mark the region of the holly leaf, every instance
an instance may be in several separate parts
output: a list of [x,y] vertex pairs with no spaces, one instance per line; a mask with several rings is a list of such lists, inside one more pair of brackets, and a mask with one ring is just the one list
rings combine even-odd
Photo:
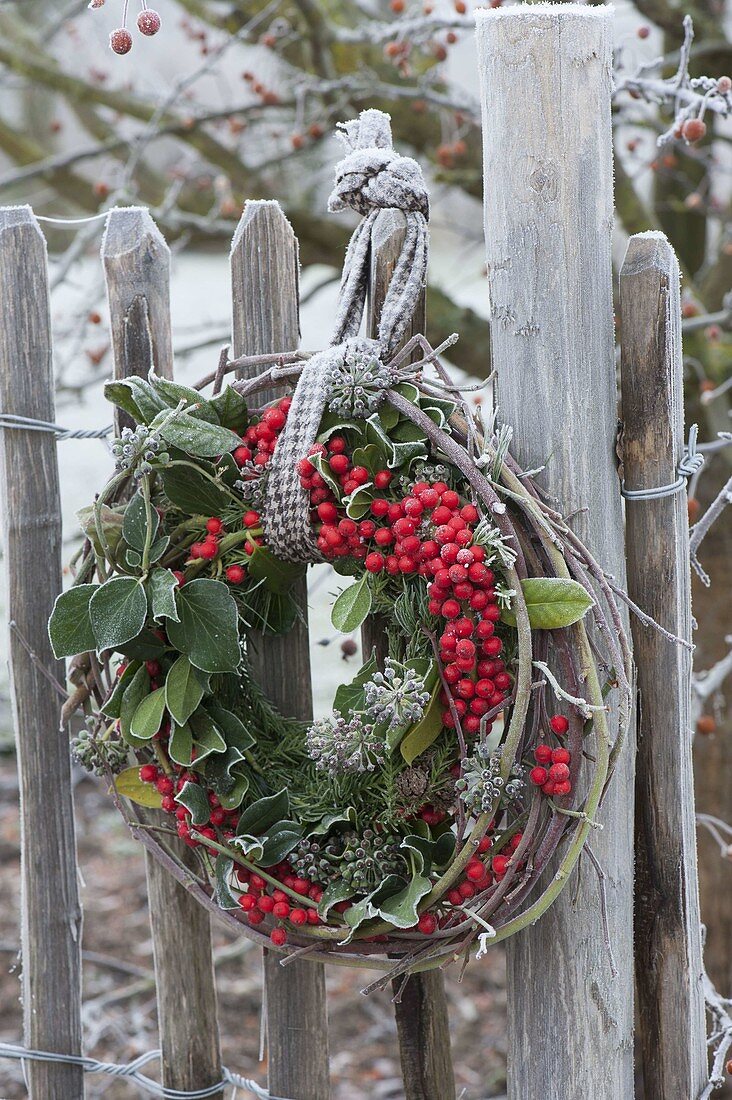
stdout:
[[356,488],[348,497],[345,497],[343,501],[346,507],[346,513],[349,518],[356,520],[360,520],[369,513],[375,495],[373,485],[370,481]]
[[208,823],[210,817],[211,807],[206,793],[203,786],[189,780],[175,797],[175,801],[188,808],[191,814],[191,821],[194,826],[202,826]]
[[141,740],[149,740],[160,730],[165,710],[165,688],[161,687],[149,694],[139,703],[131,719],[130,730],[135,737]]
[[298,844],[302,836],[302,830],[299,824],[294,821],[284,820],[277,823],[269,832],[262,845],[262,853],[258,861],[262,867],[271,867],[281,862]]
[[[529,578],[521,581],[522,588],[532,629],[552,630],[569,626],[579,621],[594,603],[592,596],[580,583],[571,579],[545,577],[541,578]],[[501,615],[502,620],[511,626],[516,626],[516,618],[512,609],[504,608]]]
[[173,719],[179,726],[183,726],[197,708],[203,697],[203,688],[197,676],[194,668],[186,655],[182,654],[175,662],[168,673],[165,684],[166,706]]
[[273,795],[261,798],[245,809],[240,816],[237,831],[237,836],[245,836],[260,837],[267,834],[273,826],[280,821],[286,820],[289,809],[289,798],[287,790],[283,789]]
[[59,659],[90,651],[96,649],[96,639],[91,621],[89,609],[91,598],[101,586],[94,584],[80,584],[59,595],[55,602],[48,626],[49,637],[55,657]]
[[212,458],[231,451],[241,444],[241,438],[230,430],[217,425],[204,422],[185,412],[181,412],[166,421],[170,413],[166,411],[165,417],[159,415],[151,426],[158,429],[163,439],[170,445],[194,457]]
[[141,584],[133,577],[113,577],[95,590],[89,602],[89,614],[98,650],[114,649],[135,638],[143,629],[147,615],[147,597]]
[[226,743],[218,728],[203,708],[199,708],[190,718],[188,723],[190,727],[196,752],[195,767],[198,768],[202,761],[213,753],[221,753],[226,751]]
[[234,864],[232,859],[220,852],[216,857],[214,869],[214,898],[221,909],[238,909],[238,902],[231,893],[229,886],[229,880]]
[[372,594],[368,581],[368,574],[364,573],[354,584],[343,590],[334,603],[331,614],[331,620],[334,627],[342,633],[349,634],[356,630],[365,620],[370,613],[373,601]]
[[143,665],[138,668],[124,692],[120,706],[120,730],[125,741],[133,747],[141,747],[146,743],[138,739],[131,732],[131,721],[141,701],[150,694],[150,678],[145,666]]
[[[142,491],[137,491],[129,502],[124,513],[122,533],[125,540],[129,546],[141,552],[144,550],[148,536],[148,523],[146,503]],[[150,544],[154,541],[159,525],[159,517],[157,511],[151,505],[151,525]]]
[[152,616],[158,622],[167,617],[175,621],[179,621],[175,595],[175,591],[178,586],[178,581],[171,570],[164,568],[158,568],[153,570],[148,580],[148,595]]
[[236,671],[240,660],[237,605],[226,584],[207,578],[198,578],[177,589],[176,598],[179,621],[168,620],[167,629],[169,640],[179,651],[186,654],[194,666],[208,673]]
[[227,386],[222,392],[209,400],[209,404],[217,412],[221,425],[242,435],[249,422],[248,409],[246,399],[231,386]]
[[118,794],[143,807],[160,809],[162,804],[162,795],[157,789],[154,783],[144,782],[139,777],[140,765],[135,765],[124,770],[115,777],[114,786]]
[[160,471],[165,493],[171,503],[188,515],[219,516],[230,502],[228,494],[211,481],[202,473],[187,466],[167,466]]

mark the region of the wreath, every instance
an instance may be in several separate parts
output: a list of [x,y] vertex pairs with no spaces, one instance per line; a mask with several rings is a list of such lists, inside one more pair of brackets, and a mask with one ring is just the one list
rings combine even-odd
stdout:
[[[338,167],[331,209],[350,206],[365,216],[348,249],[333,346],[311,357],[295,352],[220,362],[219,369],[193,389],[151,374],[107,384],[106,397],[135,422],[113,442],[116,473],[80,519],[86,537],[74,563],[75,583],[57,602],[48,628],[56,657],[72,656],[73,692],[65,712],[83,708],[86,723],[73,742],[77,759],[109,780],[116,803],[145,845],[205,904],[276,952],[386,970],[380,981],[470,955],[534,922],[560,893],[583,848],[621,746],[630,701],[628,648],[613,590],[597,562],[509,452],[511,432],[465,399],[424,337],[402,342],[427,266],[427,195],[418,165],[392,151],[388,116],[370,110],[343,129],[348,154]],[[334,627],[350,636],[371,615],[384,615],[383,663],[371,652],[351,683],[337,688],[330,717],[308,724],[280,714],[257,682],[250,658],[262,635],[289,633],[301,612],[292,590],[310,564],[323,560],[348,581],[331,608]],[[359,337],[373,221],[385,206],[404,210],[408,228],[374,341]],[[275,385],[295,386],[291,394],[260,406],[257,395]],[[223,386],[224,375],[264,364],[263,374]],[[541,877],[558,848],[562,857],[553,878]],[[177,835],[194,855],[183,860],[170,842]]]

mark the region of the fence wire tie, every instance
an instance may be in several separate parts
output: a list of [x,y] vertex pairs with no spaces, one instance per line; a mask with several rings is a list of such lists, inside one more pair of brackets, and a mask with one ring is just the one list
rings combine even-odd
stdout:
[[59,441],[69,439],[106,439],[114,430],[112,425],[97,429],[67,429],[57,424],[19,415],[5,413],[0,415],[0,428],[43,432],[55,435]]
[[686,485],[687,479],[700,471],[705,464],[705,456],[697,448],[698,424],[690,425],[688,442],[684,447],[683,454],[677,468],[677,477],[674,482],[663,486],[644,489],[629,490],[625,486],[625,481],[621,478],[621,494],[624,498],[632,500],[648,500],[665,498],[674,494]]
[[22,1061],[37,1061],[81,1066],[87,1073],[99,1073],[134,1081],[145,1094],[167,1100],[202,1100],[216,1095],[229,1086],[247,1091],[259,1100],[288,1100],[288,1098],[273,1096],[256,1082],[235,1073],[226,1068],[222,1068],[222,1081],[205,1088],[191,1091],[166,1088],[140,1071],[148,1063],[161,1058],[161,1050],[156,1050],[145,1052],[129,1063],[118,1063],[104,1062],[88,1057],[31,1049],[18,1045],[0,1042],[0,1057]]

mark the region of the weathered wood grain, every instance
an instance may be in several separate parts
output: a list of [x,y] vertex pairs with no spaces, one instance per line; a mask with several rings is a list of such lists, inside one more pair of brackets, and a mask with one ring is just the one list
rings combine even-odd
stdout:
[[[247,202],[232,243],[233,355],[260,354],[273,350],[294,350],[299,344],[298,251],[295,235],[278,203],[271,201]],[[326,1100],[330,1093],[325,981],[324,966],[303,961],[281,966],[277,954],[264,952],[269,1086],[271,1094],[306,1100]],[[250,656],[258,680],[266,693],[283,713],[306,721],[312,717],[312,696],[307,619],[307,585],[304,578],[294,591],[304,616],[286,636],[253,637],[253,651]],[[261,395],[264,402],[277,396],[276,391]]]
[[[483,121],[485,230],[493,357],[500,419],[514,428],[512,451],[525,470],[547,465],[537,479],[572,519],[572,526],[621,586],[625,576],[622,508],[614,456],[617,410],[610,241],[613,215],[610,97],[612,16],[608,8],[542,4],[476,13]],[[634,1095],[632,934],[634,745],[630,736],[599,817],[604,829],[592,832],[591,845],[606,874],[608,932],[618,973],[614,978],[604,942],[598,883],[590,862],[583,860],[582,872],[540,921],[508,942],[509,1096],[514,1100],[545,1096],[557,1100],[626,1100]]]
[[[60,718],[62,700],[47,677],[65,682],[64,664],[53,659],[46,624],[61,587],[61,515],[56,440],[52,434],[8,429],[0,431],[0,459],[7,609],[9,629],[10,680],[20,788],[22,911],[21,921],[24,1042],[28,1047],[75,1055],[81,1054],[81,910],[79,901],[68,733]],[[55,418],[46,244],[30,207],[0,209],[0,411],[53,422]],[[83,1098],[83,1069],[67,1065],[29,1061],[25,1067],[31,1100]]]
[[[691,653],[634,620],[632,624],[639,700],[636,811],[635,950],[639,1030],[645,1097],[656,1100],[699,1096],[707,1077],[703,991],[690,718]],[[622,453],[626,488],[633,490],[673,484],[684,443],[683,377],[679,267],[673,250],[663,234],[655,232],[631,237],[620,275],[622,410]],[[691,640],[691,599],[686,491],[682,490],[663,499],[626,501],[626,541],[630,598],[672,634]]]
[[[221,1080],[221,1062],[209,914],[146,852],[146,868],[155,969],[160,1040],[163,1065],[163,1083],[168,1089],[189,1090],[208,1088]],[[173,378],[173,366],[169,294],[170,254],[166,242],[146,209],[130,208],[110,211],[102,251],[110,312],[116,378],[147,375],[152,365],[161,377]],[[177,855],[195,867],[195,856],[184,844],[176,842]],[[118,432],[130,419],[119,411],[115,421]],[[157,820],[162,816],[151,812],[148,820]],[[214,1100],[223,1100],[223,1093],[217,1093]]]
[[[413,976],[404,984],[401,978],[394,980],[393,990],[396,995],[401,990],[400,999],[394,1002],[402,1072],[406,1100],[449,1100],[456,1095],[451,1054],[448,1011],[443,974],[439,970]],[[376,337],[382,307],[406,234],[406,222],[403,212],[396,210],[385,210],[378,217],[373,229],[368,308],[368,330],[371,337]],[[381,666],[388,653],[385,616],[371,616],[362,628],[362,647],[365,656],[375,647],[378,662]],[[413,321],[406,338],[426,330],[426,297],[423,293],[414,312]]]

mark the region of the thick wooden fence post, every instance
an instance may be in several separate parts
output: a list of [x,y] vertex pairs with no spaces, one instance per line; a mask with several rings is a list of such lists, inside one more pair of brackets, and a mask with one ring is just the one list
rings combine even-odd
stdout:
[[[246,206],[232,243],[233,355],[260,354],[274,350],[293,350],[299,345],[298,244],[291,227],[277,201],[249,201]],[[295,1100],[327,1100],[329,1089],[328,1039],[324,966],[303,960],[281,967],[278,954],[264,952],[269,1089],[273,1096],[291,1097]],[[307,585],[304,578],[295,594],[305,615],[286,637],[257,637],[255,650],[250,656],[260,684],[282,713],[304,720],[312,718],[312,694],[307,619]],[[261,393],[261,401],[274,399],[276,392]]]
[[[146,852],[146,868],[155,969],[160,1041],[162,1052],[164,1086],[169,1089],[192,1090],[208,1088],[221,1080],[221,1063],[209,914]],[[115,377],[146,376],[153,365],[158,376],[173,378],[173,363],[169,295],[170,254],[167,244],[145,208],[120,209],[110,211],[102,250],[111,319]],[[195,866],[193,853],[182,844],[176,844],[177,855]],[[116,421],[118,430],[125,425],[124,413]],[[213,1100],[224,1100],[221,1091]]]
[[[443,973],[436,970],[411,977],[406,983],[399,977],[393,984],[393,990],[400,998],[394,1002],[405,1096],[406,1100],[450,1100],[456,1095],[451,1054],[448,1013]],[[383,303],[406,233],[406,218],[400,210],[384,210],[376,220],[372,235],[368,327],[370,336],[376,336]],[[362,632],[363,652],[367,654],[375,647],[378,661],[382,664],[387,652],[385,625],[381,616],[372,616],[364,625]],[[426,331],[426,295],[423,291],[406,338]]]
[[[52,657],[46,624],[61,586],[61,509],[55,436],[43,432],[0,429],[0,464],[2,469],[3,521],[11,686],[20,789],[22,908],[21,928],[24,1041],[27,1047],[80,1056],[81,1052],[81,910],[79,901],[68,732],[60,723],[61,701],[48,677],[64,683],[64,665]],[[0,412],[54,422],[54,388],[46,245],[30,207],[0,209]],[[77,1100],[84,1094],[82,1067],[30,1061],[25,1067],[31,1100],[48,1100],[53,1097]]]
[[[538,478],[619,586],[625,583],[622,507],[614,454],[617,414],[610,237],[613,217],[611,120],[610,111],[612,16],[607,8],[528,6],[476,12],[483,118],[485,228],[492,343],[500,419],[514,428],[512,451],[525,470],[547,465]],[[604,935],[599,885],[590,861],[583,859],[582,872],[540,921],[508,942],[509,1096],[515,1100],[543,1097],[559,1100],[628,1100],[634,1095],[632,938],[634,747],[631,735],[599,815],[603,830],[593,831],[590,844],[605,874],[607,929],[617,971],[614,977]]]
[[[698,1097],[707,1079],[707,1065],[696,847],[690,717],[691,652],[634,620],[632,624],[639,700],[636,799],[635,958],[645,1100]],[[674,484],[684,444],[683,378],[679,269],[673,250],[663,233],[651,232],[631,237],[620,275],[622,406],[622,456],[626,489],[632,491]],[[625,505],[629,596],[673,635],[691,639],[691,607],[686,492],[685,488],[659,499],[629,499]]]

